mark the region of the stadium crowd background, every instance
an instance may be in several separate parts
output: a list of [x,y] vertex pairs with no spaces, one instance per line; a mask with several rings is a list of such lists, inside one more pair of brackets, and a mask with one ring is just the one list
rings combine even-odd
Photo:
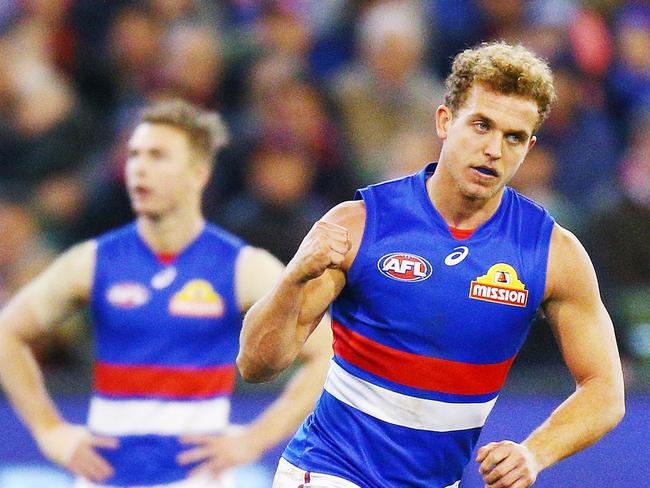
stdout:
[[[433,128],[433,113],[443,97],[443,81],[455,52],[484,40],[500,39],[526,45],[549,60],[554,70],[559,100],[539,136],[539,142],[512,183],[520,191],[547,206],[556,219],[583,239],[595,262],[605,300],[614,317],[630,389],[650,389],[650,103],[650,5],[642,0],[421,0],[140,0],[1,0],[0,5],[0,305],[65,247],[132,219],[122,179],[126,143],[136,112],[149,101],[177,95],[221,112],[231,132],[232,143],[222,153],[205,202],[207,217],[287,261],[313,222],[333,204],[351,198],[356,187],[415,171],[436,158],[439,147]],[[58,391],[82,391],[88,383],[90,333],[83,315],[73,319],[39,347],[38,356],[48,372],[58,377]],[[520,358],[522,368],[552,368],[562,363],[549,332],[539,323]]]

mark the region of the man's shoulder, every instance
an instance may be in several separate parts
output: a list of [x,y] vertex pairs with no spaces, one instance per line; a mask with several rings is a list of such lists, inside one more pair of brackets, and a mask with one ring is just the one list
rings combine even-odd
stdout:
[[130,237],[136,236],[137,232],[136,226],[135,222],[131,222],[122,226],[111,229],[97,236],[94,240],[100,245],[120,240],[125,238]]
[[345,201],[335,206],[324,215],[321,220],[348,228],[351,225],[364,222],[366,215],[366,206],[364,200],[351,200],[349,201]]
[[392,178],[383,180],[379,182],[371,184],[359,189],[358,191],[362,191],[370,189],[389,189],[397,187],[401,185],[409,184],[416,178],[420,177],[426,171],[429,166],[427,168],[412,174],[405,175],[399,176]]
[[404,208],[404,202],[414,198],[417,199],[421,191],[425,192],[425,169],[416,173],[382,181],[377,183],[372,184],[360,189],[355,193],[354,200],[363,200],[371,214],[376,212],[375,207]]
[[508,191],[511,196],[517,203],[525,208],[528,208],[535,211],[544,213],[548,213],[548,210],[544,206],[544,205],[521,193],[511,187],[506,187],[506,191]]
[[205,228],[204,235],[213,243],[218,243],[222,245],[225,245],[234,249],[239,249],[248,245],[244,240],[235,234],[213,223],[207,223]]

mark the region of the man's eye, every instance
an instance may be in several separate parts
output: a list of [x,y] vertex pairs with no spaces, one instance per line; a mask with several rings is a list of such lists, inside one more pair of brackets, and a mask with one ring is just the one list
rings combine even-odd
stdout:
[[517,144],[521,142],[521,138],[517,135],[508,135],[507,138],[508,141],[513,144]]
[[478,121],[474,124],[476,128],[480,131],[485,131],[489,129],[489,127],[487,123]]

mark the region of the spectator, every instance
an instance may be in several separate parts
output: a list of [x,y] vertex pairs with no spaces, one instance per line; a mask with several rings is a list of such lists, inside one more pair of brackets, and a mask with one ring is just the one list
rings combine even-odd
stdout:
[[315,165],[306,152],[298,150],[292,145],[285,145],[278,142],[262,145],[254,151],[248,167],[245,192],[234,198],[216,218],[224,222],[224,226],[256,246],[263,246],[285,263],[293,256],[306,232],[327,207],[327,203],[312,193],[315,175]]
[[646,114],[636,119],[632,143],[622,165],[619,179],[622,190],[622,198],[617,204],[592,220],[590,228],[590,247],[594,257],[594,262],[602,277],[605,298],[610,303],[615,314],[628,351],[640,360],[646,361],[650,360],[650,306],[647,299],[650,294],[650,247],[647,242],[650,235],[650,140],[647,136],[650,131],[650,114]]
[[605,96],[601,86],[589,79],[569,63],[555,67],[554,76],[558,100],[550,117],[540,132],[539,139],[553,148],[557,162],[553,186],[567,199],[587,216],[608,203],[613,197],[610,183],[616,172],[619,152],[616,142],[615,129],[605,110]]
[[407,127],[431,131],[434,107],[431,100],[442,102],[442,87],[439,81],[426,70],[423,60],[430,32],[423,21],[422,12],[417,2],[404,0],[376,3],[363,13],[357,29],[357,60],[348,70],[344,71],[336,82],[334,88],[349,136],[359,176],[366,182],[376,181],[392,163],[387,160],[388,148],[394,136]]
[[510,185],[524,195],[543,205],[559,224],[577,234],[581,234],[584,226],[583,220],[577,217],[580,213],[579,209],[575,208],[566,197],[556,191],[553,185],[556,169],[556,161],[552,148],[538,143],[529,154],[526,161],[512,179]]
[[620,121],[621,137],[625,139],[631,133],[632,128],[628,125],[635,112],[650,106],[650,40],[650,7],[646,4],[629,2],[620,11],[615,24],[618,55],[615,62],[610,71],[608,79],[608,86],[610,97],[610,104],[615,118]]

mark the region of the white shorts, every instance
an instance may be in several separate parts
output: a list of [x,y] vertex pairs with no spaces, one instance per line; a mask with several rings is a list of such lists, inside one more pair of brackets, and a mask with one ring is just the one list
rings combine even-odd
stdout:
[[74,488],[235,488],[233,470],[228,470],[216,479],[209,474],[199,474],[183,480],[171,483],[159,485],[133,486],[128,487],[99,484],[94,483],[84,479],[79,478],[75,481]]
[[330,475],[319,473],[308,472],[299,468],[285,460],[284,458],[280,458],[273,483],[272,488],[360,488],[359,486],[345,479]]
[[[272,488],[360,488],[359,486],[345,479],[330,475],[310,472],[301,469],[290,463],[281,457],[274,479]],[[460,480],[450,485],[445,488],[459,488]]]

